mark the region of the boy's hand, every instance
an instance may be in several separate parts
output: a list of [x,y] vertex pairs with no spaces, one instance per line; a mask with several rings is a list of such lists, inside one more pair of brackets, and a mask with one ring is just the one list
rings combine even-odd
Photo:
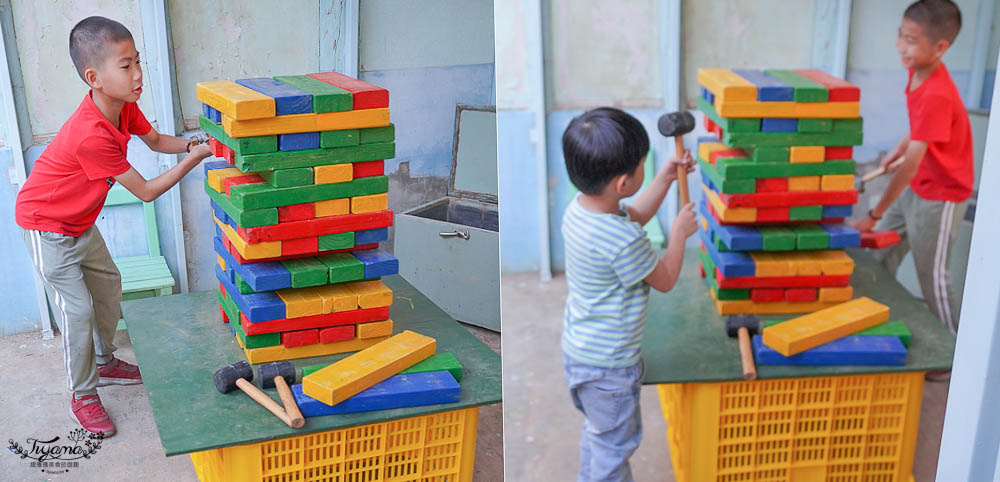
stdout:
[[694,203],[688,203],[682,207],[672,225],[672,234],[686,238],[697,232],[698,226],[695,213],[694,212]]
[[877,221],[867,215],[859,219],[849,222],[850,225],[859,231],[863,233],[872,231],[877,222]]
[[660,169],[664,180],[668,185],[677,179],[677,166],[685,166],[686,172],[690,173],[693,172],[695,163],[694,159],[690,156],[690,151],[685,149],[682,157],[679,158],[675,155],[670,157],[665,165]]
[[199,144],[191,146],[190,155],[201,160],[202,160],[212,155],[211,149],[207,143]]

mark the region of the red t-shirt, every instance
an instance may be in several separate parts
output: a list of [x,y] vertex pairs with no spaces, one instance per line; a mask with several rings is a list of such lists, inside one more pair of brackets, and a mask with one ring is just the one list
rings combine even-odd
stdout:
[[927,200],[960,202],[969,198],[972,192],[974,175],[972,136],[969,117],[956,87],[943,63],[913,92],[909,87],[914,71],[910,69],[906,90],[911,139],[928,142],[928,148],[910,185],[911,189],[920,197]]
[[35,163],[25,183],[18,193],[15,210],[17,224],[26,229],[55,232],[77,237],[93,225],[104,204],[108,192],[115,182],[113,177],[126,172],[132,167],[126,159],[127,144],[132,134],[146,135],[152,127],[134,102],[125,103],[120,114],[118,130],[104,117],[89,93],[70,117]]

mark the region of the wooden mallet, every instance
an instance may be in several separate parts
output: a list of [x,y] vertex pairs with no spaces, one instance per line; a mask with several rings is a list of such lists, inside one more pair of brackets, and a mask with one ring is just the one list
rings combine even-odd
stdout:
[[729,337],[738,337],[739,348],[744,379],[749,381],[756,379],[757,375],[751,344],[750,337],[758,333],[759,329],[759,319],[754,315],[739,314],[741,315],[729,315],[725,317],[726,331]]
[[291,421],[290,425],[294,428],[300,428],[305,424],[305,420],[299,409],[290,389],[288,384],[294,384],[296,380],[296,369],[292,362],[286,361],[279,361],[260,365],[258,371],[262,388],[266,388],[276,387],[285,410]]
[[273,414],[279,419],[291,427],[294,427],[289,416],[282,407],[251,383],[253,376],[253,371],[250,365],[245,360],[224,367],[216,371],[213,375],[213,381],[218,391],[224,394],[238,388]]
[[[684,155],[683,135],[692,131],[695,126],[695,120],[692,114],[686,111],[680,111],[662,115],[658,121],[658,129],[663,136],[668,137],[674,137],[675,145],[675,155],[680,159]],[[677,170],[678,187],[682,205],[687,205],[690,201],[687,179],[686,177],[687,171],[686,166],[678,165]]]

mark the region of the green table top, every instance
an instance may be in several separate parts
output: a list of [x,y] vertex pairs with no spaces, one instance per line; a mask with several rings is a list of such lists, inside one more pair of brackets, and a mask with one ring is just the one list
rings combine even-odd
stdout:
[[[454,403],[307,418],[305,427],[298,429],[291,429],[239,390],[225,394],[218,393],[211,376],[219,368],[246,358],[227,325],[221,321],[216,294],[210,291],[122,302],[122,308],[163,447],[167,456],[319,432],[501,402],[501,358],[398,275],[383,278],[383,282],[394,291],[394,303],[391,310],[395,333],[407,329],[435,338],[438,352],[452,352],[464,366],[461,401]],[[337,360],[349,354],[341,354],[292,360],[297,368]],[[275,389],[267,389],[266,393],[280,403]]]
[[[646,333],[642,346],[642,356],[646,365],[645,384],[730,381],[743,379],[737,339],[726,336],[723,316],[719,315],[706,285],[698,273],[697,248],[686,250],[682,273],[674,289],[666,293],[651,291]],[[890,307],[890,319],[903,321],[913,334],[905,366],[795,366],[757,365],[758,378],[763,379],[937,370],[951,368],[956,338],[928,310],[922,300],[916,299],[864,250],[847,250],[857,263],[851,279],[855,297],[867,296]],[[760,320],[789,319],[800,315],[762,315]]]

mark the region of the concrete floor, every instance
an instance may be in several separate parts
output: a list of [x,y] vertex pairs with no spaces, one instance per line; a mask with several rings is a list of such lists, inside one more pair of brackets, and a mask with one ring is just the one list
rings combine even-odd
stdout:
[[[504,345],[508,347],[503,357],[505,405],[507,409],[504,419],[506,474],[507,480],[525,481],[542,480],[574,480],[578,469],[578,446],[582,415],[572,406],[562,373],[560,341],[564,303],[567,291],[565,278],[560,275],[548,283],[539,283],[537,274],[503,275],[501,283]],[[666,440],[666,428],[655,387],[647,386],[642,389],[641,401],[643,425],[643,441],[631,460],[633,475],[637,481],[675,481]],[[924,385],[924,396],[913,472],[917,482],[934,480],[948,388],[948,383],[928,383]]]
[[[165,480],[176,482],[197,480],[190,458],[185,455],[165,458],[146,393],[142,385],[102,387],[98,389],[103,403],[117,426],[117,434],[103,441],[101,448],[87,460],[81,460],[78,468],[69,469],[66,473],[51,474],[30,466],[30,460],[19,458],[8,450],[0,451],[0,481],[70,480],[74,481]],[[0,440],[6,449],[11,439],[24,445],[29,438],[48,440],[58,435],[64,443],[70,430],[79,427],[69,419],[69,393],[66,388],[60,338],[42,342],[40,332],[31,332],[0,338],[0,405]],[[503,460],[502,404],[480,407],[474,480],[490,482],[502,480]],[[126,331],[119,331],[114,342],[119,348],[115,355],[134,364],[135,355]],[[501,337],[497,333],[470,326],[466,328],[499,354]]]

